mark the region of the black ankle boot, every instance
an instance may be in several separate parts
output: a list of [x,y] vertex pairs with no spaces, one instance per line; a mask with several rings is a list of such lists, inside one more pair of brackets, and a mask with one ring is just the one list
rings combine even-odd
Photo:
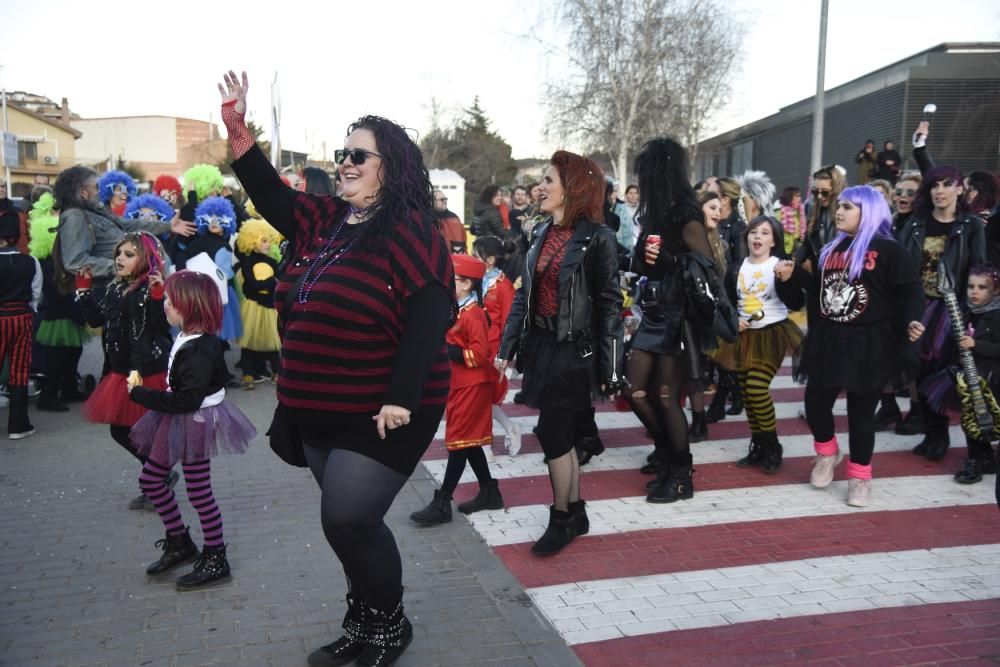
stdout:
[[765,453],[761,441],[761,434],[753,434],[749,446],[747,455],[737,461],[736,465],[740,467],[751,467],[763,464],[765,457]]
[[580,536],[585,535],[589,532],[590,524],[586,511],[585,503],[582,499],[578,501],[569,503],[569,511],[575,530],[576,536]]
[[[983,443],[975,440],[968,440],[968,457],[965,461],[962,469],[954,475],[955,481],[961,484],[972,484],[980,482],[983,476],[983,471],[982,467],[983,459]],[[986,448],[991,447],[987,441]]]
[[551,505],[549,523],[542,537],[532,546],[531,551],[537,555],[544,556],[553,555],[559,552],[575,538],[576,534],[575,524],[569,512],[557,510]]
[[724,420],[726,416],[726,401],[729,391],[727,387],[718,386],[714,397],[709,407],[705,412],[705,422],[709,424]]
[[948,415],[933,414],[928,416],[928,426],[929,432],[932,428],[935,436],[928,445],[925,455],[925,458],[930,461],[940,461],[946,456],[950,446],[950,436],[948,430],[949,419]]
[[776,432],[767,432],[762,434],[765,438],[764,447],[763,445],[764,453],[763,469],[766,474],[775,474],[781,466],[783,457],[783,448],[778,439]]
[[179,578],[176,583],[176,588],[181,591],[196,590],[222,583],[230,579],[230,567],[226,555],[226,545],[218,547],[204,547],[200,557],[196,563],[192,572]]
[[146,569],[147,575],[157,575],[171,570],[198,555],[197,547],[193,542],[186,528],[183,533],[176,535],[167,534],[165,538],[157,541],[154,546],[162,549],[163,553],[159,559],[149,565]]
[[900,421],[895,426],[894,432],[899,435],[914,435],[926,432],[925,414],[926,414],[925,406],[921,400],[916,402],[911,402],[911,407],[909,413]]
[[730,407],[725,413],[732,416],[742,414],[744,407],[742,393],[740,387],[734,387],[732,390],[732,402]]
[[687,455],[687,463],[683,464],[671,462],[668,473],[665,478],[663,483],[653,488],[647,496],[646,501],[655,504],[671,503],[683,499],[689,499],[693,497],[693,468],[690,462],[690,455]]
[[409,519],[422,526],[431,526],[451,522],[452,518],[451,495],[445,493],[439,489],[434,491],[434,495],[432,501],[424,508],[411,514]]
[[[481,485],[478,494],[472,499],[458,505],[458,511],[464,514],[469,514],[483,510],[500,510],[504,508],[504,504],[502,496],[500,492],[497,480],[494,479]],[[448,516],[450,521],[451,515],[450,501],[448,504]]]
[[412,641],[413,629],[403,610],[401,601],[392,610],[382,610],[366,604],[365,612],[367,636],[366,643],[355,664],[365,667],[386,667],[394,663],[402,654]]
[[898,425],[902,420],[902,414],[895,399],[895,396],[891,394],[883,394],[879,408],[874,415],[873,426],[876,431],[880,431]]
[[702,442],[707,438],[708,432],[705,413],[704,411],[698,412],[692,410],[692,419],[688,434],[690,443]]
[[344,635],[332,643],[315,650],[308,657],[307,664],[311,667],[338,667],[354,661],[359,657],[366,645],[367,633],[366,620],[364,610],[366,606],[348,593],[347,598],[348,608],[342,626],[345,631]]
[[26,438],[36,432],[28,417],[28,386],[9,386],[8,427],[8,438],[14,440]]

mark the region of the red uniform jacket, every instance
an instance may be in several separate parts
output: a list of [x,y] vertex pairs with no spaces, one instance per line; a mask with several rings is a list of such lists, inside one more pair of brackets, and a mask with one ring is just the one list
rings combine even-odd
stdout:
[[492,382],[492,359],[489,355],[488,328],[486,313],[475,300],[471,300],[467,305],[461,308],[455,323],[446,335],[446,343],[461,348],[463,354],[464,364],[452,360],[451,367],[452,372],[451,383],[452,389]]
[[489,355],[491,360],[496,357],[504,329],[515,295],[515,290],[512,283],[502,272],[499,277],[485,293],[483,299],[484,307],[489,317]]

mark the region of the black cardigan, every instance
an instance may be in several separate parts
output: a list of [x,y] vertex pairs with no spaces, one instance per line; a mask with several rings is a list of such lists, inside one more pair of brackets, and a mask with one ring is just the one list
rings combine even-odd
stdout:
[[221,344],[218,337],[206,334],[184,343],[176,353],[170,366],[168,381],[171,391],[159,391],[140,386],[133,389],[130,394],[131,400],[149,409],[166,413],[190,413],[198,410],[204,398],[218,391],[224,387],[228,377]]

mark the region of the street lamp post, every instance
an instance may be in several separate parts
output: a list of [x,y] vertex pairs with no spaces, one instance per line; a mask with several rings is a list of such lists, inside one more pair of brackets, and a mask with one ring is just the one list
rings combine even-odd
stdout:
[[821,10],[818,61],[817,76],[817,86],[814,101],[814,110],[810,168],[810,174],[815,173],[821,167],[823,143],[825,104],[825,67],[828,6],[830,0],[821,0]]

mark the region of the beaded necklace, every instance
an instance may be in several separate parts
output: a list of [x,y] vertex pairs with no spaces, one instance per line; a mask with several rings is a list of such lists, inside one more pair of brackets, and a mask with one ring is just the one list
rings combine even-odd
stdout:
[[351,215],[355,215],[361,220],[369,208],[359,209],[349,203],[349,209],[338,225],[323,249],[316,256],[307,269],[300,285],[297,297],[298,304],[306,303],[313,287],[326,270],[328,268],[341,260],[343,256],[347,253],[357,239],[356,235],[348,241],[335,253],[328,259],[331,249]]

